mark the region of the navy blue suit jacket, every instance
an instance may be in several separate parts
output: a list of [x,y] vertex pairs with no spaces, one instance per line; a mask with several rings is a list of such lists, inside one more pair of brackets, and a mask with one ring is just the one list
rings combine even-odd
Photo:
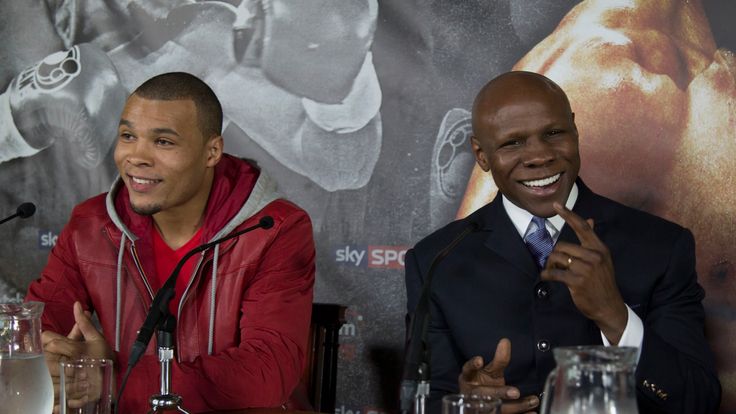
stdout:
[[[511,361],[504,374],[507,384],[519,387],[522,395],[540,394],[548,373],[556,366],[550,349],[554,347],[602,343],[600,329],[576,309],[565,284],[541,281],[538,270],[526,246],[507,214],[499,194],[493,201],[466,218],[453,222],[422,240],[406,256],[406,282],[409,313],[415,309],[428,268],[435,255],[472,222],[479,224],[478,230],[466,236],[437,267],[433,277],[428,341],[431,352],[431,412],[438,407],[437,402],[444,394],[457,392],[458,376],[464,363],[475,355],[481,355],[487,363],[491,361],[498,341],[505,336],[511,340]],[[644,338],[636,376],[640,412],[715,413],[720,401],[720,386],[714,368],[713,357],[704,337],[703,290],[697,282],[693,236],[688,230],[658,217],[630,208],[593,193],[578,179],[579,196],[573,210],[582,218],[594,218],[596,234],[610,250],[619,289],[625,302],[644,322]],[[558,240],[580,243],[571,228],[565,224]]]

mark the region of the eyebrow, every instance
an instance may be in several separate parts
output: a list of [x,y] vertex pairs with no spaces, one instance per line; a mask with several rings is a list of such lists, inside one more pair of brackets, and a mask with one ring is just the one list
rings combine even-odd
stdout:
[[175,131],[173,129],[167,128],[155,128],[152,130],[156,135],[161,134],[168,134],[178,136],[180,135]]
[[[155,128],[151,131],[155,134],[168,134],[177,136],[181,136],[174,130],[169,128]],[[133,123],[125,119],[121,119],[119,123],[120,126],[126,126],[130,128],[134,128]]]

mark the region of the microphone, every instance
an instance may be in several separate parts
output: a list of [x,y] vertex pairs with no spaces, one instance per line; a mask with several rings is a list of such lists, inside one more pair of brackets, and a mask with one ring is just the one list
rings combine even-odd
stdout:
[[[430,298],[432,278],[435,271],[440,262],[446,258],[465,237],[479,228],[479,224],[472,220],[447,246],[436,254],[429,267],[426,278],[422,287],[422,291],[409,327],[409,335],[405,346],[404,363],[400,395],[400,408],[402,413],[408,413],[420,392],[418,388],[420,382],[426,383],[430,377],[429,354],[430,350],[427,344],[427,333],[430,317]],[[425,392],[429,392],[427,384]]]
[[128,362],[129,369],[135,365],[143,354],[149,343],[154,330],[156,329],[169,313],[169,303],[175,293],[175,287],[177,278],[181,269],[188,259],[195,254],[205,250],[213,246],[243,234],[260,228],[267,229],[271,228],[274,224],[274,219],[270,216],[265,216],[260,219],[258,224],[230,234],[221,238],[194,248],[185,254],[176,266],[164,284],[159,290],[153,300],[147,316],[142,326],[132,347]]
[[16,213],[1,220],[0,221],[0,225],[14,218],[19,217],[24,219],[32,216],[36,212],[36,207],[33,203],[29,202],[25,202],[16,208]]

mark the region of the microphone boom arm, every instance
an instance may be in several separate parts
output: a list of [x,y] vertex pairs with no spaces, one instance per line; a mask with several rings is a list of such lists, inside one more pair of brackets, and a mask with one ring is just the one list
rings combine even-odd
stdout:
[[[415,406],[416,402],[421,397],[420,393],[429,391],[419,389],[419,382],[428,382],[430,377],[430,350],[427,343],[427,334],[430,317],[430,301],[431,285],[434,273],[438,264],[447,257],[468,234],[477,230],[478,226],[477,222],[472,222],[434,257],[429,267],[426,278],[423,284],[420,297],[411,319],[405,351],[403,375],[400,392],[400,408],[402,413],[408,413],[414,401]],[[423,408],[419,410],[415,407],[415,412],[424,412]]]

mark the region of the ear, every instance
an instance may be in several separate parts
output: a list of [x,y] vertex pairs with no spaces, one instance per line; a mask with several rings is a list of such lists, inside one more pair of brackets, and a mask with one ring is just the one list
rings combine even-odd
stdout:
[[490,163],[486,155],[481,147],[479,140],[475,136],[471,136],[471,147],[477,163],[483,171],[487,172],[490,168]]
[[214,167],[220,160],[222,156],[224,147],[224,142],[222,136],[217,135],[210,138],[206,145],[207,157],[207,167]]

